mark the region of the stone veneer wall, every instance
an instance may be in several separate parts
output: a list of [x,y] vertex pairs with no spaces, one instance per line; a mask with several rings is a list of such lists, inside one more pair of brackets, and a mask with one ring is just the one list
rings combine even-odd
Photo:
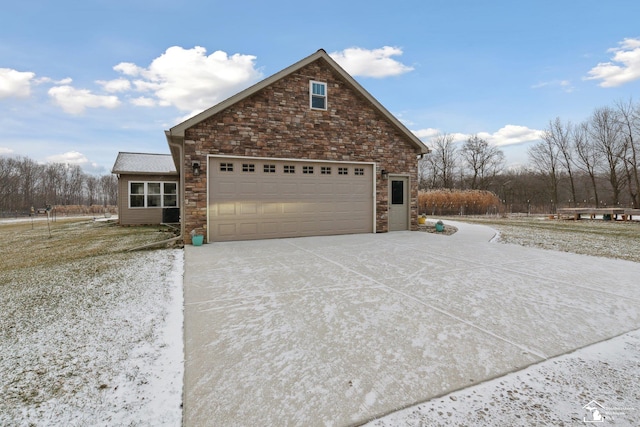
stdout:
[[[417,158],[419,151],[408,139],[324,61],[319,59],[187,130],[185,134],[183,171],[185,175],[184,202],[185,240],[190,240],[189,232],[195,228],[205,229],[207,215],[206,174],[208,154],[342,161],[364,161],[377,163],[376,223],[378,232],[388,232],[388,181],[380,179],[380,170],[384,169],[391,174],[402,174],[410,177],[410,229],[417,230],[417,203],[418,183]],[[327,111],[311,110],[309,104],[309,80],[327,82]],[[199,161],[202,169],[199,176],[192,176],[192,161]]]

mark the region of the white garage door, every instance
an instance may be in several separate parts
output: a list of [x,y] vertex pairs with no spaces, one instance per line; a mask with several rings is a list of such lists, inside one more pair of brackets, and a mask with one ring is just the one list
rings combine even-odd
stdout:
[[222,157],[210,157],[208,170],[209,188],[209,232],[208,241],[221,241],[361,233],[374,232],[373,164],[365,163],[322,162]]

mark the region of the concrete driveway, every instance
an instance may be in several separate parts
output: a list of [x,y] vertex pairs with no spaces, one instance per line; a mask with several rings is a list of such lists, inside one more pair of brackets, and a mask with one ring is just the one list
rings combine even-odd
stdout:
[[483,226],[454,223],[460,230],[452,236],[415,232],[403,232],[224,243],[185,247],[185,377],[184,420],[186,426],[241,425],[355,425],[399,409],[495,377],[640,327],[640,264],[492,243],[493,230]]

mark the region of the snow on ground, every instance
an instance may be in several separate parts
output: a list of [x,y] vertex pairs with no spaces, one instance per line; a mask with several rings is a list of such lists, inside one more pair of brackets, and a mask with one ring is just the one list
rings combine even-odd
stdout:
[[[179,426],[181,421],[183,358],[182,329],[182,292],[183,252],[179,250],[159,250],[95,257],[67,263],[53,268],[31,268],[29,283],[4,276],[0,288],[0,419],[1,426]],[[78,272],[94,271],[92,275],[79,277]]]
[[[0,426],[180,426],[182,418],[183,347],[182,343],[183,305],[182,292],[183,254],[182,250],[157,250],[83,259],[55,268],[32,268],[29,283],[17,283],[10,278],[0,283]],[[368,426],[420,426],[587,425],[597,410],[606,425],[640,426],[640,331],[634,331],[612,339],[532,366],[526,369],[407,408],[371,422]],[[77,271],[94,271],[90,277],[78,277]]]
[[640,426],[640,329],[626,334],[532,366],[520,371],[407,408],[366,424],[370,427],[413,426],[419,427],[449,426],[584,426],[598,420],[598,413],[603,423],[597,425]]

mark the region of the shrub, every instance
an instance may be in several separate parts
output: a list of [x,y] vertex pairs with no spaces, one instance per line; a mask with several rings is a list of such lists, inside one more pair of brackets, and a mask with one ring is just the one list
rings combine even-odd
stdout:
[[501,204],[499,198],[492,192],[481,190],[457,190],[441,189],[443,190],[420,191],[418,197],[418,208],[420,214],[424,213],[432,215],[472,215],[497,213]]

